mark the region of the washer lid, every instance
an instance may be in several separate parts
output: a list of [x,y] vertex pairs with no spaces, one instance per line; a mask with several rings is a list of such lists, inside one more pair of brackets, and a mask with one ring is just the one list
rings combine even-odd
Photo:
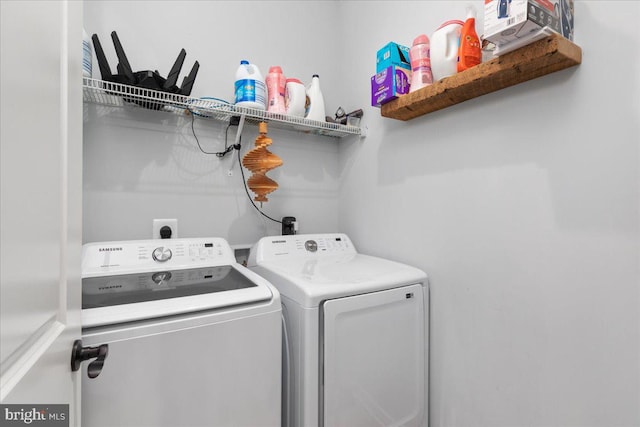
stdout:
[[273,296],[267,282],[242,266],[227,265],[174,270],[154,271],[94,277],[86,277],[82,279],[82,327],[89,327],[126,322],[185,313],[216,309],[271,300]]
[[256,271],[272,283],[281,294],[306,307],[318,306],[323,300],[359,294],[419,283],[427,283],[426,273],[414,267],[381,258],[361,254],[347,253],[349,254],[318,257],[291,257],[258,261]]

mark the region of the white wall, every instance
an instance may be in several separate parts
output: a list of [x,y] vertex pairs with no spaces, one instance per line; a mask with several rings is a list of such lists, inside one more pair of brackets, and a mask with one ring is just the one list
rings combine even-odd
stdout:
[[[126,109],[111,109],[87,105],[84,119],[84,242],[151,238],[153,218],[178,218],[179,237],[218,236],[226,238],[233,244],[253,243],[263,235],[280,233],[280,225],[262,218],[249,203],[243,186],[235,153],[222,160],[200,152],[192,133],[190,120],[170,114]],[[339,48],[338,33],[329,27],[336,13],[335,2],[311,1],[300,2],[280,1],[179,1],[85,1],[84,24],[87,33],[98,35],[113,72],[117,61],[109,33],[116,31],[134,70],[158,69],[165,77],[181,47],[187,54],[180,81],[197,59],[201,65],[191,96],[211,96],[232,101],[235,72],[241,59],[247,59],[258,65],[265,76],[270,65],[280,65],[287,76],[310,82],[312,74],[319,74],[328,111],[334,112],[338,106],[351,107],[338,89],[341,75],[335,71],[335,50]],[[338,228],[339,161],[337,139],[271,129],[269,135],[273,140],[272,151],[283,159],[285,165],[267,174],[279,183],[279,188],[262,208],[270,217],[297,216],[302,232],[330,232]],[[195,119],[195,131],[205,151],[214,152],[223,150],[225,129],[222,123]],[[245,126],[242,155],[252,147],[257,133],[257,126]],[[94,78],[101,78],[94,60]],[[228,133],[232,142],[236,132],[232,130]]]
[[[640,257],[639,253],[640,115],[640,41],[634,29],[640,16],[640,2],[576,1],[576,42],[584,49],[582,65],[406,122],[381,118],[377,109],[369,108],[364,111],[370,134],[364,142],[352,141],[340,145],[341,177],[340,228],[351,236],[359,250],[414,264],[429,273],[431,281],[431,426],[640,426]],[[409,45],[419,33],[431,34],[444,20],[464,17],[465,2],[412,1],[362,2],[341,2],[344,16],[359,17],[344,26],[344,38],[351,40],[351,98],[365,102],[369,96],[368,78],[373,75],[375,52],[389,40]]]
[[[360,250],[413,264],[429,272],[432,287],[431,352],[431,426],[628,426],[640,424],[640,267],[639,40],[633,29],[640,18],[640,2],[576,1],[576,42],[584,49],[582,65],[406,122],[384,119],[369,104],[369,77],[375,72],[375,51],[390,40],[408,44],[421,32],[430,35],[443,20],[463,17],[465,1],[343,1],[221,2],[85,2],[85,29],[99,35],[109,56],[114,57],[108,34],[116,29],[135,69],[168,69],[181,46],[187,50],[186,68],[197,58],[202,66],[193,95],[229,98],[238,61],[248,57],[266,72],[269,65],[282,65],[286,75],[307,79],[319,72],[329,115],[340,105],[347,109],[364,108],[369,137],[335,140],[281,131],[271,132],[273,151],[285,159],[285,165],[269,174],[281,184],[264,210],[272,216],[294,215],[301,219],[303,232],[339,231],[348,232]],[[149,238],[152,218],[176,217],[181,236],[217,235],[236,243],[249,243],[266,233],[278,233],[279,226],[265,225],[249,205],[237,175],[226,177],[231,160],[201,155],[192,138],[189,121],[151,112],[108,111],[90,106],[85,114],[84,241]],[[219,150],[224,143],[222,126],[198,120],[195,128],[206,150]],[[243,137],[245,151],[256,136],[253,127]],[[241,18],[250,22],[238,31]]]

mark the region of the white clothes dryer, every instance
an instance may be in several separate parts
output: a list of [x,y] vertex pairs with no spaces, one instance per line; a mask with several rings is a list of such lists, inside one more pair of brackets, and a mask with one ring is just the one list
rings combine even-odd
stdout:
[[82,426],[139,427],[262,426],[279,427],[281,423],[281,305],[278,291],[264,279],[236,262],[233,251],[225,240],[218,238],[201,238],[93,243],[83,246],[82,285],[82,345],[96,350],[103,358],[94,365],[84,363],[82,377]]
[[285,324],[283,368],[283,425],[294,427],[321,427],[428,426],[428,339],[429,293],[427,275],[419,269],[385,259],[359,254],[346,234],[321,234],[264,237],[251,249],[248,266],[272,283],[281,294]]

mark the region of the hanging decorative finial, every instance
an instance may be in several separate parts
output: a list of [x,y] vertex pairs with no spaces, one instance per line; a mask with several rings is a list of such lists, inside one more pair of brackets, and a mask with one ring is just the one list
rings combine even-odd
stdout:
[[248,186],[256,195],[254,200],[258,202],[268,202],[266,195],[274,191],[278,188],[277,182],[266,176],[267,172],[283,164],[282,159],[268,150],[266,147],[272,144],[272,140],[267,136],[267,122],[259,122],[259,134],[255,141],[255,148],[246,153],[242,161],[243,166],[254,173],[247,181]]

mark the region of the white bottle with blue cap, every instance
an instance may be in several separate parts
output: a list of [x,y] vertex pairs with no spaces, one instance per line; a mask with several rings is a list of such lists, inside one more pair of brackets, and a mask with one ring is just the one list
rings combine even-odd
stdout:
[[246,60],[242,60],[235,76],[235,105],[245,107],[261,110],[265,110],[266,106],[266,87],[262,76],[257,66]]

